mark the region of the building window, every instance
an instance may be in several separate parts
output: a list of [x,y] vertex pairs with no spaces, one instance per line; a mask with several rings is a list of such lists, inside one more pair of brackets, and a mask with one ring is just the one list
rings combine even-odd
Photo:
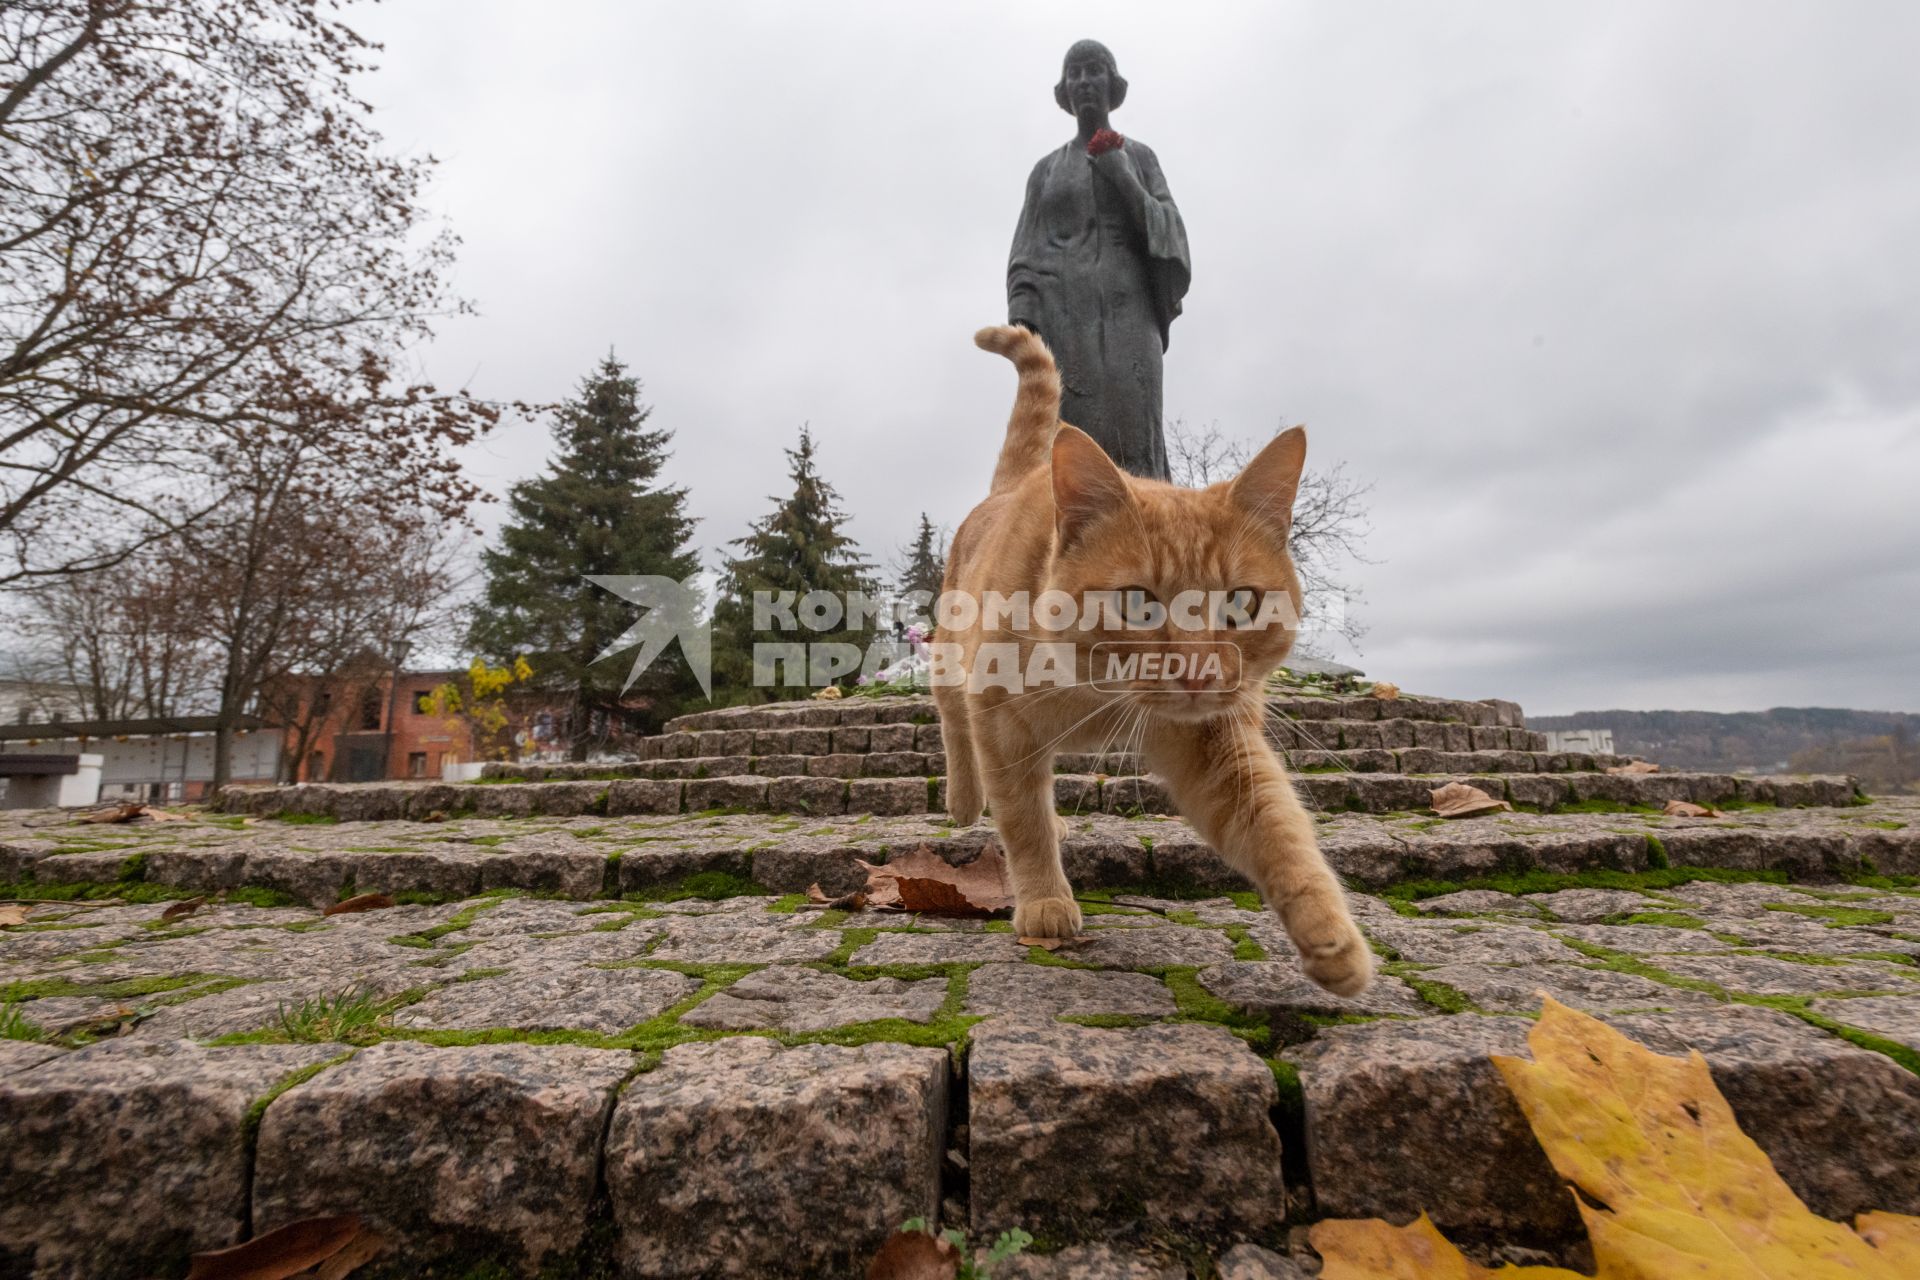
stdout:
[[415,714],[422,715],[432,714],[433,690],[416,690],[413,695],[413,703]]
[[313,707],[314,716],[323,718],[330,712],[332,699],[331,690],[327,689],[321,689],[314,698]]
[[325,761],[324,754],[319,751],[313,751],[309,757],[307,781],[320,781],[325,780]]
[[378,685],[367,689],[362,694],[359,711],[360,731],[367,732],[380,731],[382,722],[381,691]]
[[427,773],[427,752],[410,752],[408,756],[408,776],[414,778],[424,778]]

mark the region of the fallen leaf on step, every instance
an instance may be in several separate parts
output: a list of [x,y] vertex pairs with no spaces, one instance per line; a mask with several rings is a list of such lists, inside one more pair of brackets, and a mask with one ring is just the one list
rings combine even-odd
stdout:
[[[1493,1062],[1559,1177],[1570,1185],[1591,1244],[1596,1280],[1636,1280],[1684,1276],[1704,1280],[1754,1280],[1759,1276],[1807,1280],[1909,1280],[1920,1267],[1920,1218],[1878,1212],[1860,1214],[1854,1229],[1814,1215],[1775,1170],[1766,1153],[1745,1134],[1698,1051],[1681,1058],[1656,1054],[1597,1020],[1548,999],[1527,1038],[1532,1060],[1492,1055]],[[1320,1222],[1311,1229],[1310,1241],[1323,1258],[1322,1280],[1581,1280],[1582,1273],[1548,1266],[1482,1268],[1461,1254],[1424,1215],[1402,1228],[1380,1220]]]
[[958,1276],[961,1256],[957,1247],[946,1239],[918,1230],[903,1230],[888,1239],[871,1261],[866,1272],[866,1280],[951,1280]]
[[1368,696],[1382,700],[1397,700],[1401,694],[1398,686],[1389,682],[1373,682]]
[[1512,810],[1511,804],[1502,799],[1496,799],[1481,789],[1462,783],[1450,783],[1431,791],[1433,812],[1439,816],[1449,818],[1467,817],[1486,813]]
[[171,904],[162,911],[160,918],[163,922],[181,919],[192,915],[208,901],[204,895]]
[[163,809],[147,806],[143,811],[145,816],[156,822],[187,821],[192,820],[191,815],[173,812]]
[[961,917],[984,917],[1012,909],[1013,901],[1004,857],[997,848],[990,847],[971,863],[951,865],[928,845],[922,845],[881,865],[858,862],[869,875],[866,895],[869,908]]
[[817,882],[810,885],[807,891],[807,907],[814,909],[836,909],[854,911],[863,910],[867,904],[867,894],[863,889],[835,897],[829,897]]
[[1646,761],[1636,760],[1622,765],[1607,767],[1604,772],[1609,775],[1623,776],[1658,773],[1660,767],[1657,763]]
[[78,817],[79,822],[95,824],[107,824],[128,822],[145,812],[145,806],[138,803],[130,803],[93,811]]
[[9,903],[0,905],[0,927],[15,926],[27,923],[30,908],[23,904]]
[[1664,806],[1663,813],[1667,816],[1724,818],[1727,814],[1714,808],[1671,798]]
[[369,1262],[384,1250],[387,1241],[379,1233],[364,1229],[339,1252],[311,1271],[312,1280],[343,1280]]
[[371,892],[357,895],[331,905],[322,910],[324,916],[362,912],[395,907],[395,901],[391,896],[384,893]]
[[838,685],[826,685],[811,696],[816,700],[828,700],[841,698],[845,695],[843,691]]
[[364,1234],[359,1216],[349,1214],[312,1218],[288,1224],[234,1247],[195,1254],[186,1280],[286,1280],[334,1259]]

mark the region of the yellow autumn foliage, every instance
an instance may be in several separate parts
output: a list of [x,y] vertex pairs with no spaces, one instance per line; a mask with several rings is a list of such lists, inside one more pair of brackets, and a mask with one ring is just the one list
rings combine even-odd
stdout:
[[[1763,1151],[1744,1134],[1697,1051],[1682,1059],[1656,1054],[1600,1022],[1548,998],[1528,1041],[1533,1059],[1493,1057],[1557,1172],[1571,1184],[1589,1235],[1600,1280],[1908,1280],[1920,1277],[1920,1218],[1876,1212],[1860,1215],[1853,1229],[1812,1214],[1780,1177]],[[1323,1222],[1312,1229],[1311,1240],[1324,1259],[1323,1280],[1547,1280],[1583,1280],[1580,1273],[1555,1267],[1480,1267],[1463,1256],[1424,1215],[1404,1228],[1376,1220]]]

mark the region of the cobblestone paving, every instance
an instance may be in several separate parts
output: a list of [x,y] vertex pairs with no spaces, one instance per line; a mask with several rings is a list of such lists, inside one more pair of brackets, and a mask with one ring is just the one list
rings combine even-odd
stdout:
[[[1448,1230],[1556,1247],[1572,1231],[1571,1207],[1486,1059],[1519,1051],[1542,992],[1607,1018],[1664,1052],[1700,1049],[1745,1125],[1811,1206],[1830,1216],[1920,1206],[1920,890],[1901,865],[1920,805],[1886,801],[1847,810],[1752,810],[1709,822],[1633,813],[1506,815],[1443,825],[1413,816],[1322,821],[1327,847],[1394,850],[1400,867],[1448,866],[1452,883],[1403,878],[1351,899],[1381,962],[1376,986],[1349,1002],[1307,984],[1273,915],[1202,862],[1177,819],[1074,821],[1087,936],[1053,953],[1020,945],[1005,923],[807,909],[797,889],[845,880],[853,858],[930,843],[964,859],[987,838],[921,817],[797,821],[746,815],[319,824],[218,819],[86,828],[65,815],[14,815],[0,830],[0,857],[27,919],[0,932],[0,1274],[174,1275],[183,1253],[314,1212],[355,1207],[406,1239],[393,1274],[427,1274],[469,1254],[528,1268],[593,1256],[631,1276],[849,1274],[899,1219],[936,1216],[985,1240],[1014,1225],[1072,1249],[1022,1263],[1015,1276],[1182,1276],[1206,1257],[1223,1276],[1300,1275],[1288,1239],[1316,1216],[1430,1213]],[[1519,847],[1550,850],[1578,841],[1629,842],[1642,856],[1475,884]],[[374,888],[443,899],[326,917],[319,905]],[[1717,868],[1688,869],[1675,847],[1730,850]],[[1875,871],[1840,879],[1831,868],[1868,848]],[[207,901],[171,921],[164,910],[195,893]],[[1650,836],[1672,865],[1647,865]],[[183,1228],[178,1197],[200,1206]]]

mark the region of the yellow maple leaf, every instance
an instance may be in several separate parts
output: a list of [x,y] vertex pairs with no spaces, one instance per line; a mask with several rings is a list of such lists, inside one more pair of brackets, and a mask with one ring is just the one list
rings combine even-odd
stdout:
[[[1679,1059],[1654,1053],[1606,1025],[1548,998],[1528,1041],[1534,1060],[1493,1057],[1557,1172],[1571,1183],[1593,1247],[1598,1280],[1905,1280],[1920,1274],[1920,1218],[1878,1212],[1860,1215],[1856,1231],[1811,1213],[1775,1171],[1765,1153],[1743,1132],[1697,1051]],[[1399,1229],[1379,1220],[1319,1223],[1310,1236],[1325,1261],[1324,1280],[1478,1280],[1482,1277],[1574,1277],[1580,1273],[1543,1267],[1481,1268],[1464,1257],[1424,1218]]]

